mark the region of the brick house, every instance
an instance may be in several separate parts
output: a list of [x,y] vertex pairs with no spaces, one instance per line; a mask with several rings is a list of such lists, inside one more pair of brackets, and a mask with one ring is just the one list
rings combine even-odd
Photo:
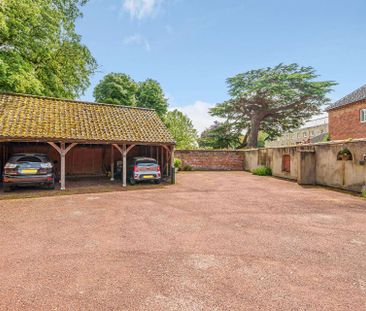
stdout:
[[301,144],[308,143],[315,143],[323,141],[328,134],[328,124],[324,119],[324,123],[311,126],[309,126],[294,130],[290,132],[285,133],[281,136],[272,141],[266,141],[264,146],[268,148],[275,147],[288,146]]
[[343,140],[351,138],[366,138],[366,84],[358,89],[346,96],[329,106],[326,110],[328,112],[329,122],[329,133],[331,140]]

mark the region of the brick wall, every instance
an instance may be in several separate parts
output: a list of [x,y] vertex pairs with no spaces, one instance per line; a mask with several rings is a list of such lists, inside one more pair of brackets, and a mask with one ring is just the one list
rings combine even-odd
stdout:
[[181,159],[183,166],[188,165],[192,166],[194,170],[243,170],[244,160],[244,153],[241,151],[210,150],[209,150],[175,150],[175,158]]
[[366,100],[364,100],[359,102],[342,107],[329,111],[329,133],[332,140],[342,140],[352,138],[366,138],[366,123],[360,123],[360,109],[366,109]]

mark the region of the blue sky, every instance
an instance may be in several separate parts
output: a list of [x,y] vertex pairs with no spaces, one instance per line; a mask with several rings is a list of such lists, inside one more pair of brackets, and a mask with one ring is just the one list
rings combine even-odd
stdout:
[[84,17],[77,22],[77,30],[82,36],[82,41],[89,47],[100,66],[98,73],[92,79],[92,86],[81,99],[93,100],[92,92],[95,85],[108,72],[122,72],[128,74],[137,81],[152,78],[158,80],[169,98],[170,106],[177,107],[190,116],[200,131],[213,121],[206,113],[209,107],[228,98],[225,80],[230,76],[253,69],[276,65],[281,62],[286,63],[296,62],[302,65],[315,67],[322,79],[334,80],[339,83],[330,96],[333,101],[366,83],[366,17],[366,0],[358,0],[191,0],[91,0],[82,9]]

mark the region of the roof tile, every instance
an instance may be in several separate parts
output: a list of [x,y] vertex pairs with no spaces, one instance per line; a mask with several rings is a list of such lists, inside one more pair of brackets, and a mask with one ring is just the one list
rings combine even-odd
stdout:
[[0,137],[24,139],[48,140],[46,139],[99,142],[129,142],[174,144],[174,139],[155,111],[150,109],[76,101],[19,94],[0,93]]
[[353,103],[361,100],[366,99],[366,85],[363,85],[363,86],[354,91],[336,102],[330,105],[325,109],[328,111],[334,109]]

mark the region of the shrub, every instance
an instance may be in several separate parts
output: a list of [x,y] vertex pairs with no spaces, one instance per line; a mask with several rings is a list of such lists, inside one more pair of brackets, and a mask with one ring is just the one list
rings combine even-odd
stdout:
[[361,192],[361,196],[365,198],[366,198],[366,186],[365,184],[362,188]]
[[348,149],[344,147],[342,147],[342,148],[339,152],[337,156],[337,160],[351,160],[353,159],[352,154],[349,150],[350,149]]
[[178,169],[181,169],[182,167],[182,162],[179,158],[175,158],[174,161],[174,167]]
[[331,138],[329,134],[326,134],[323,138],[323,142],[326,142],[331,141]]
[[252,174],[262,176],[271,176],[272,174],[272,172],[271,168],[264,166],[260,166],[251,170]]
[[184,166],[183,167],[183,171],[192,171],[193,169],[194,168],[190,165],[186,165]]

